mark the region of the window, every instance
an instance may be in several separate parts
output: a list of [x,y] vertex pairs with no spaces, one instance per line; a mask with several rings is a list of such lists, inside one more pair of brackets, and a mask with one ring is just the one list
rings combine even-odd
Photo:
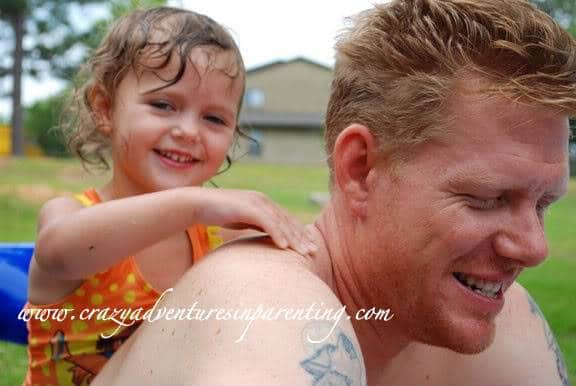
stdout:
[[254,108],[262,107],[264,105],[265,101],[265,96],[264,92],[260,89],[256,88],[251,88],[246,91],[245,98],[245,103],[247,107]]

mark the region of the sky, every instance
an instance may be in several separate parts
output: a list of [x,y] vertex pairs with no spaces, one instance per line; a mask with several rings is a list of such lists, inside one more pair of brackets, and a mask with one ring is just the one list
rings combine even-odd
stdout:
[[[333,47],[335,38],[345,25],[345,18],[370,7],[380,0],[293,0],[289,1],[271,0],[245,0],[241,1],[225,0],[169,0],[170,5],[186,8],[209,16],[229,29],[236,40],[243,55],[247,69],[274,61],[291,59],[295,57],[302,56],[325,65],[333,65]],[[25,105],[58,92],[62,87],[62,83],[54,80],[42,80],[25,79],[23,86],[23,99]],[[0,102],[0,116],[9,118],[10,108],[8,103]]]
[[362,0],[299,0],[283,1],[247,0],[241,1],[219,0],[181,0],[172,3],[195,11],[206,14],[230,29],[235,37],[248,68],[280,59],[288,59],[298,56],[303,56],[321,63],[331,65],[333,61],[333,47],[336,35],[344,26],[345,18],[371,7],[374,1]]

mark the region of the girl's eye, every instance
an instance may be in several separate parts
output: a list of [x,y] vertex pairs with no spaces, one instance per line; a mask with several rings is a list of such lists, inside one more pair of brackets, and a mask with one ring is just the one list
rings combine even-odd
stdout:
[[161,101],[154,101],[150,103],[151,106],[157,109],[164,111],[172,111],[176,110],[174,108],[169,102],[163,101],[159,100]]
[[226,125],[225,121],[218,117],[219,116],[210,115],[205,118],[206,119],[209,121],[218,125]]

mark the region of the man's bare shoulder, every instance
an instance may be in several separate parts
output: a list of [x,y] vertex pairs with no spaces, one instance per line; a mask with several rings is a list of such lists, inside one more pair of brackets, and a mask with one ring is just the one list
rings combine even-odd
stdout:
[[242,298],[247,298],[249,294],[256,296],[261,300],[267,296],[277,301],[285,297],[292,299],[299,297],[317,301],[329,301],[335,304],[341,305],[333,292],[320,277],[314,257],[303,256],[291,250],[283,250],[276,247],[266,238],[258,237],[250,239],[238,240],[228,243],[214,251],[191,270],[184,275],[176,287],[183,288],[203,286],[208,290],[217,287],[224,290],[229,286],[236,288],[243,287]]
[[[122,367],[116,375],[110,378],[105,372],[99,380],[109,384],[121,384],[128,380],[142,384],[156,384],[160,382],[174,384],[241,384],[259,385],[310,384],[322,380],[327,383],[339,381],[349,385],[363,385],[365,380],[363,359],[357,340],[344,308],[332,291],[313,271],[306,258],[292,252],[279,250],[259,241],[242,241],[227,245],[217,250],[188,272],[163,300],[158,308],[184,312],[182,320],[160,320],[142,326],[138,332],[138,341],[131,344],[130,351],[121,353]],[[136,379],[146,366],[154,367],[154,374]],[[163,346],[162,355],[155,357],[149,353]]]
[[[446,370],[450,369],[450,379],[458,384],[477,385],[496,384],[504,386],[509,385],[553,385],[564,386],[569,385],[564,361],[553,334],[545,318],[534,301],[526,290],[520,284],[514,283],[506,293],[506,305],[496,320],[496,333],[493,344],[484,352],[474,355],[463,355],[445,349],[426,346],[419,349],[421,355],[429,359],[436,358],[443,358],[438,365]],[[453,384],[444,380],[443,384]]]
[[298,272],[302,275],[304,270],[316,276],[316,262],[314,257],[308,256],[303,256],[296,252],[290,249],[281,249],[273,245],[269,238],[264,236],[251,236],[253,237],[243,238],[229,242],[215,250],[197,266],[203,265],[210,266],[210,269],[215,269],[219,270],[232,265],[243,271],[250,272],[249,266],[264,270],[272,268],[277,269],[283,269],[276,274],[293,274]]
[[[508,291],[507,306],[497,320],[497,329],[495,341],[486,353],[494,363],[499,363],[503,373],[507,370],[508,379],[511,385],[521,383],[527,385],[569,385],[566,367],[564,359],[555,337],[544,315],[535,301],[526,289],[516,282]],[[506,360],[515,357],[514,361]]]

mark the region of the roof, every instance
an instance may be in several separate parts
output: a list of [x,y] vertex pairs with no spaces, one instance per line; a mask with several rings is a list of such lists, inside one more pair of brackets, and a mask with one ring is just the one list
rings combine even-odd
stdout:
[[298,62],[306,63],[320,68],[327,71],[332,71],[332,68],[323,64],[314,61],[304,57],[297,57],[287,60],[280,60],[261,65],[252,68],[247,70],[247,74],[251,74],[257,72],[258,72],[282,65],[286,65]]
[[324,122],[324,117],[322,113],[288,112],[278,112],[256,111],[249,112],[243,112],[240,117],[240,127],[275,127],[304,128],[323,128]]

